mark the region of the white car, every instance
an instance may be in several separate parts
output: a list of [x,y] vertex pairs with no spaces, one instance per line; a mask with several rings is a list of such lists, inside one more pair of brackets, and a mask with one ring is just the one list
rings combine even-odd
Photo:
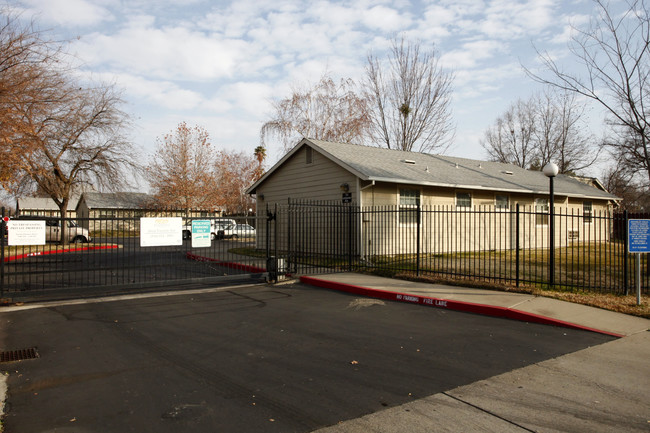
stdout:
[[227,239],[248,238],[256,236],[256,232],[255,228],[248,224],[235,224],[227,227],[217,232],[217,239]]
[[[65,234],[67,241],[76,243],[81,242],[86,243],[91,241],[88,229],[78,226],[75,221],[69,219],[65,221],[67,226],[65,230]],[[61,240],[61,220],[56,218],[45,219],[46,231],[46,241],[57,242]]]
[[[210,219],[211,223],[211,239],[213,240],[217,238],[219,229],[220,231],[231,225],[236,225],[236,221],[232,219],[224,218],[217,218],[215,219]],[[186,221],[183,229],[182,236],[184,240],[191,239],[191,221]],[[204,220],[210,218],[198,218],[197,216],[196,220]]]

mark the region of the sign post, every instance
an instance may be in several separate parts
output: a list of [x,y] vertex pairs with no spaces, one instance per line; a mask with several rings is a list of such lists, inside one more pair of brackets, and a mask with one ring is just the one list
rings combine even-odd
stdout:
[[640,305],[641,301],[641,253],[650,253],[650,219],[630,219],[628,222],[628,249],[630,253],[636,253],[636,277],[637,299],[637,305]]

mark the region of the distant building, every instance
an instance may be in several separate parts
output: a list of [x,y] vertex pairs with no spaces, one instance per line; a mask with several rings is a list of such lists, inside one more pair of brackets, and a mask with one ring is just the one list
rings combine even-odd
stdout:
[[[56,217],[60,216],[60,211],[58,206],[50,197],[23,197],[17,199],[16,206],[16,216],[41,216]],[[76,208],[79,200],[78,196],[70,199],[67,211],[67,218],[74,219],[76,218]]]

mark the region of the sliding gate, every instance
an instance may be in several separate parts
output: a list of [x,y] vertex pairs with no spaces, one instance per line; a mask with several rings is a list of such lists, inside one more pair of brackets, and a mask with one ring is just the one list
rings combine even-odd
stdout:
[[[241,226],[239,231],[219,233],[219,227],[213,222],[209,240],[201,247],[194,243],[191,234],[192,222],[196,220],[206,221],[210,218],[183,218],[184,233],[181,245],[168,246],[142,246],[141,237],[140,216],[123,215],[100,218],[78,218],[64,224],[78,226],[70,229],[86,234],[90,239],[77,238],[64,245],[52,240],[43,245],[27,245],[9,246],[7,236],[2,236],[3,245],[0,263],[0,290],[4,302],[39,299],[56,299],[89,296],[100,296],[148,290],[184,288],[229,283],[259,282],[266,280],[266,256],[258,252],[256,246],[256,227],[260,225],[256,217],[228,217]],[[176,212],[163,215],[157,211],[157,219],[180,217]],[[1,231],[6,234],[6,222],[2,221]],[[51,218],[39,217],[49,223]]]

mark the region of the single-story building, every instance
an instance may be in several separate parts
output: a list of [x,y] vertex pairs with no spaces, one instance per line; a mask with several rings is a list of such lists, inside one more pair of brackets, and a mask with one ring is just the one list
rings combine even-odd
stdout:
[[[17,199],[16,206],[16,215],[21,216],[48,216],[46,217],[60,216],[60,211],[58,205],[49,197],[22,197]],[[79,200],[79,196],[73,196],[68,203],[67,218],[73,219],[76,218],[76,208]]]
[[[429,253],[459,250],[456,245],[462,245],[464,250],[513,248],[515,239],[513,213],[517,206],[524,211],[540,235],[527,234],[536,239],[520,239],[520,246],[539,247],[548,231],[549,187],[549,179],[540,171],[531,171],[510,164],[482,161],[464,158],[394,150],[343,143],[337,143],[305,138],[282,158],[246,191],[255,195],[258,210],[262,213],[276,205],[285,206],[289,201],[316,200],[332,203],[356,205],[361,209],[354,232],[359,250],[355,252],[362,255],[378,250],[395,254],[405,252],[403,246],[395,246],[385,230],[414,231],[415,224],[414,209],[456,211],[455,218],[438,218],[420,223],[430,228],[420,236]],[[556,245],[592,238],[591,230],[607,230],[590,224],[592,215],[611,212],[618,198],[597,186],[597,182],[588,182],[564,175],[554,177],[554,201],[556,214],[579,216],[581,221],[556,233]],[[501,234],[492,240],[478,239],[477,230],[488,226],[498,226]],[[396,209],[395,218],[379,218],[363,209]],[[467,217],[466,213],[479,210],[504,213],[497,218]],[[461,241],[447,239],[440,233],[460,233]],[[264,226],[258,229],[258,243],[265,241]],[[603,233],[598,233],[598,238],[603,240]]]
[[76,208],[78,223],[92,232],[98,230],[110,231],[125,228],[129,230],[134,229],[134,221],[142,217],[169,216],[179,216],[192,218],[197,217],[220,217],[223,212],[219,209],[212,210],[194,209],[187,210],[173,209],[160,209],[155,207],[153,196],[146,193],[130,192],[115,192],[111,193],[87,192],[81,195]]

